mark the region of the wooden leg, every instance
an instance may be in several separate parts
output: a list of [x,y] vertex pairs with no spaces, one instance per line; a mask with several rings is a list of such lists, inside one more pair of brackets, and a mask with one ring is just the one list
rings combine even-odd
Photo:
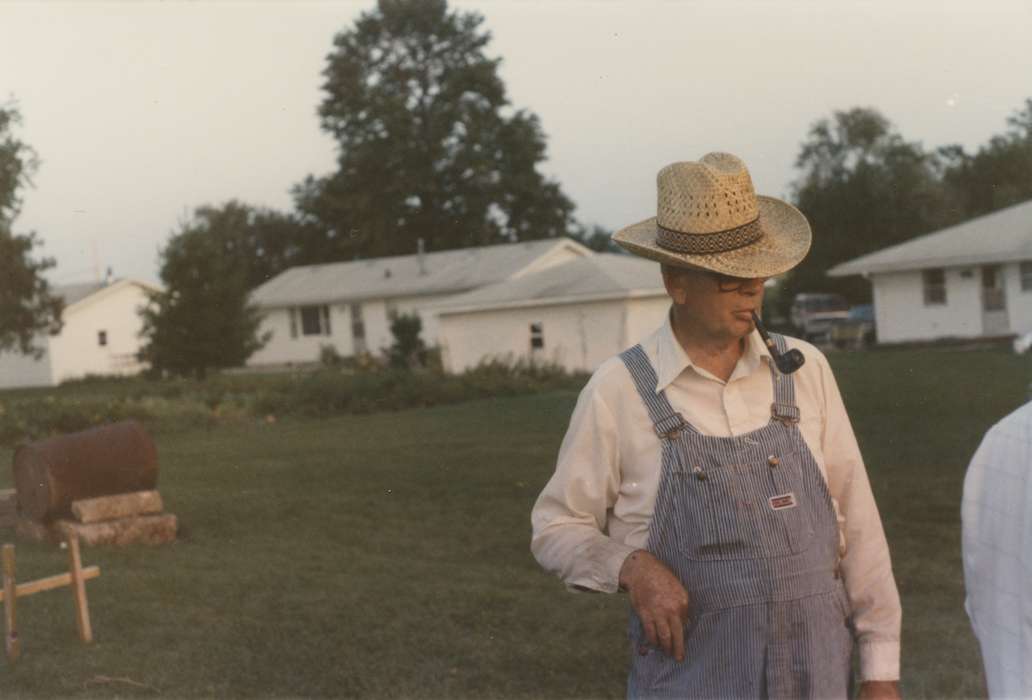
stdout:
[[3,569],[4,606],[5,616],[5,649],[7,657],[10,662],[16,661],[20,655],[20,641],[17,634],[16,621],[16,605],[15,552],[13,544],[4,544],[2,549]]
[[85,588],[85,579],[83,575],[78,537],[71,535],[67,539],[68,546],[70,569],[72,581],[72,589],[75,603],[77,628],[81,641],[88,643],[93,641],[88,605]]

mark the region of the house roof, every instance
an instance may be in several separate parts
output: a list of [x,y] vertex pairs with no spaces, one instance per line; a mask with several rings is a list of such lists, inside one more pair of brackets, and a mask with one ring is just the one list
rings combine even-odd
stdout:
[[531,274],[443,300],[428,308],[442,315],[507,308],[572,303],[636,297],[666,295],[659,267],[655,262],[622,254],[600,253],[577,259]]
[[140,281],[126,278],[120,278],[105,282],[90,282],[60,285],[55,285],[52,289],[54,294],[62,299],[66,311],[80,304],[101,297],[101,292],[109,292],[130,285],[134,285],[150,291],[157,291],[156,287]]
[[89,282],[54,286],[53,289],[54,294],[62,299],[66,307],[76,303],[88,297],[107,286],[104,282]]
[[425,253],[421,264],[419,254],[305,266],[290,268],[253,290],[252,299],[259,307],[268,307],[419,295],[457,293],[499,282],[532,269],[535,262],[554,251],[565,249],[580,255],[591,255],[590,250],[571,239],[561,238]]
[[986,264],[1025,259],[1032,260],[1032,199],[930,234],[856,258],[833,267],[827,273],[832,276],[844,276],[854,274],[867,274],[980,264]]

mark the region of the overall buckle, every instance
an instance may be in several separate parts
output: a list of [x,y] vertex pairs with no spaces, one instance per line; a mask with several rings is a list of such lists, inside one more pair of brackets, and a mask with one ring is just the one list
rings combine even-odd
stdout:
[[678,411],[661,419],[655,423],[654,428],[657,435],[662,439],[674,439],[685,427],[686,423],[681,415]]
[[777,420],[787,425],[800,422],[800,412],[797,406],[790,404],[783,404],[775,402],[771,404],[772,417]]

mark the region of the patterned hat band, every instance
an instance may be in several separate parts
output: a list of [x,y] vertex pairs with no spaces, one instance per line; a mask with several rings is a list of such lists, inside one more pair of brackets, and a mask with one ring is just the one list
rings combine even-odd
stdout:
[[657,223],[656,244],[662,248],[673,252],[691,254],[708,254],[732,251],[749,245],[761,239],[765,235],[758,216],[753,222],[731,229],[705,234],[687,233],[665,228]]

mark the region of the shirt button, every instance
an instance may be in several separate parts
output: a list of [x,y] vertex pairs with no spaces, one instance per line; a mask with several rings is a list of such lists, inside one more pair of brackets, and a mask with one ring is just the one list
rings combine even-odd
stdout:
[[777,467],[781,463],[778,457],[774,455],[770,455],[768,458],[768,464],[772,469]]

